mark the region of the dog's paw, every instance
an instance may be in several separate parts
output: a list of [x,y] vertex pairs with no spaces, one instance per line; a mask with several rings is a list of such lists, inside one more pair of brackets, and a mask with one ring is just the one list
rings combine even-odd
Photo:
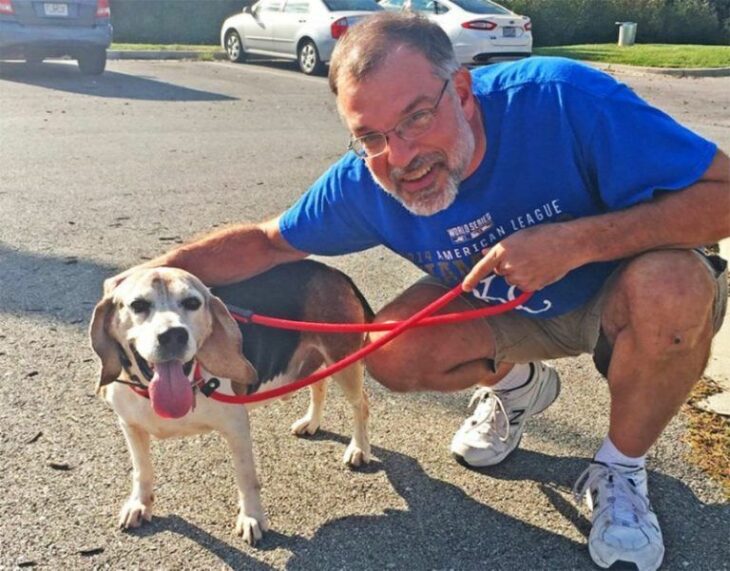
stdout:
[[236,534],[242,537],[247,544],[254,546],[262,539],[263,535],[269,528],[266,516],[262,515],[256,517],[248,515],[241,511],[238,516],[236,524]]
[[307,415],[292,424],[291,429],[292,434],[298,436],[302,436],[305,434],[314,435],[320,427],[320,420],[316,418],[312,418],[308,415]]
[[130,497],[123,506],[120,512],[118,525],[120,529],[129,529],[139,527],[145,521],[150,521],[152,517],[152,503],[147,504],[135,497]]
[[344,463],[351,467],[359,467],[370,462],[370,448],[369,444],[361,448],[354,440],[349,443],[343,458]]

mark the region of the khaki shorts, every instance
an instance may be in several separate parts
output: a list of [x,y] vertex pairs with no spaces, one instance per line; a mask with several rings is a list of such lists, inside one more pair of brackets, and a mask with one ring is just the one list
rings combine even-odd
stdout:
[[[584,305],[566,314],[546,319],[529,318],[516,310],[486,318],[494,335],[495,346],[494,367],[502,362],[521,363],[537,360],[544,360],[575,356],[586,353],[593,354],[597,368],[605,376],[611,356],[611,348],[607,340],[601,333],[601,315],[605,296],[623,266],[619,266],[596,295]],[[718,331],[725,315],[728,297],[727,276],[727,262],[718,256],[706,255],[698,250],[694,250],[711,273],[716,283],[713,311],[714,332]],[[444,286],[433,277],[427,276],[417,282]],[[465,300],[476,308],[485,306],[470,296],[463,296]]]

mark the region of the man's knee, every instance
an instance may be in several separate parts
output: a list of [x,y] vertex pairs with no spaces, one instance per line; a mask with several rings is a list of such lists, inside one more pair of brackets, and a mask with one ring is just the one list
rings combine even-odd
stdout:
[[646,351],[662,354],[693,350],[699,344],[706,343],[712,327],[712,314],[715,286],[712,276],[699,257],[691,251],[670,250],[647,253],[637,257],[626,265],[608,295],[603,315],[604,329],[612,337],[628,327]]

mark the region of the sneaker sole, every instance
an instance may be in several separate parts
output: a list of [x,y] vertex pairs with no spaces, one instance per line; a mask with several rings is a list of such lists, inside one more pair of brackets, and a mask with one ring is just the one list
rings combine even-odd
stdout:
[[[523,424],[520,434],[514,446],[506,450],[501,454],[486,461],[487,462],[477,461],[472,463],[467,461],[464,456],[452,451],[452,455],[458,463],[468,468],[483,468],[498,465],[508,457],[518,448],[522,438],[522,434],[525,425]],[[561,383],[560,376],[554,368],[549,372],[555,376],[556,388],[554,397],[542,408],[530,414],[528,418],[535,416],[545,411],[549,406],[555,402],[559,396],[561,391]]]

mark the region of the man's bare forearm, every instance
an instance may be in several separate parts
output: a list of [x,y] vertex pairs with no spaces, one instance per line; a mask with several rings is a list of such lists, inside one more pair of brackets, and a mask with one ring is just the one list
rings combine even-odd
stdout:
[[605,261],[629,257],[648,250],[667,248],[691,248],[714,243],[730,235],[730,163],[726,155],[719,155],[712,167],[701,181],[681,191],[667,194],[650,202],[632,207],[622,211],[580,219],[566,223],[572,242],[579,250],[580,264],[597,261]]
[[241,280],[262,272],[278,264],[303,258],[307,254],[294,249],[285,242],[278,232],[277,222],[273,220],[265,223],[239,225],[218,231],[192,243],[181,246],[164,254],[145,264],[145,266],[164,266],[177,267],[193,273],[208,285],[221,285]]

